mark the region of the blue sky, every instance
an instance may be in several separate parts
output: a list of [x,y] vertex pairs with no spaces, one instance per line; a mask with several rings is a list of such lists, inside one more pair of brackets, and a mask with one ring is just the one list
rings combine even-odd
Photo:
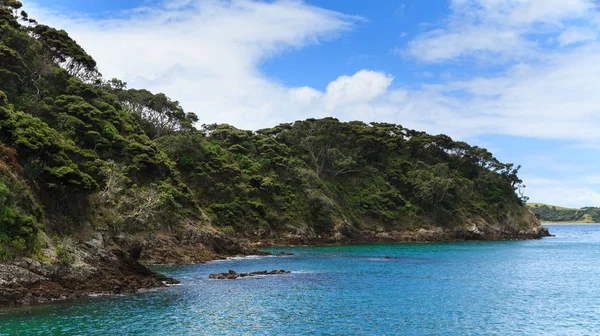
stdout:
[[171,0],[117,1],[35,0],[24,1],[26,10],[39,21],[65,29],[96,58],[105,77],[118,77],[137,87],[163,92],[180,101],[187,110],[196,112],[203,123],[226,122],[241,128],[255,129],[311,117],[333,116],[343,120],[386,121],[433,133],[441,133],[488,148],[501,160],[523,165],[521,173],[532,201],[575,207],[600,205],[600,173],[596,168],[600,163],[600,54],[600,18],[594,0],[377,0],[305,0],[262,1],[254,0]]

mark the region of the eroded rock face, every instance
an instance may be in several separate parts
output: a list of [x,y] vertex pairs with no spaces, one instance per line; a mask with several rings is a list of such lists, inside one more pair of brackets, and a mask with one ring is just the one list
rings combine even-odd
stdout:
[[135,235],[127,234],[111,235],[95,232],[78,241],[73,237],[68,237],[62,242],[63,258],[58,256],[57,248],[46,238],[47,247],[40,252],[44,261],[27,258],[20,258],[7,264],[0,263],[0,306],[24,305],[76,298],[92,294],[114,294],[131,293],[141,289],[161,287],[178,281],[153,272],[142,264],[175,264],[198,263],[225,258],[229,256],[265,253],[248,246],[237,240],[207,226],[185,225],[177,233],[163,232],[151,232]]
[[229,256],[257,254],[264,253],[218,231],[209,227],[199,227],[191,225],[184,225],[177,234],[163,233],[149,233],[132,236],[125,236],[117,237],[118,244],[128,251],[133,258],[144,264],[183,264],[202,263],[214,260],[223,259]]
[[227,273],[218,273],[209,275],[209,279],[224,280],[232,280],[245,277],[257,276],[274,275],[288,274],[292,272],[284,270],[262,271],[244,273],[238,273],[230,269]]
[[148,288],[163,287],[171,283],[177,283],[176,280],[155,273],[139,263],[117,246],[112,244],[108,245],[87,242],[82,244],[74,244],[69,247],[72,259],[70,263],[58,260],[43,262],[27,258],[21,258],[13,261],[9,264],[0,264],[0,306],[11,306],[33,304],[81,297],[94,293],[112,294],[131,293],[141,289]]

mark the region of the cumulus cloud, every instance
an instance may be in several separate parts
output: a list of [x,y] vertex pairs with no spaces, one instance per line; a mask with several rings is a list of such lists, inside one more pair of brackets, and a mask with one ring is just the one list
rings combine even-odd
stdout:
[[341,105],[364,103],[370,102],[386,93],[387,90],[393,80],[391,76],[372,71],[362,70],[351,76],[342,76],[328,84],[324,98],[325,104],[328,110],[332,110]]

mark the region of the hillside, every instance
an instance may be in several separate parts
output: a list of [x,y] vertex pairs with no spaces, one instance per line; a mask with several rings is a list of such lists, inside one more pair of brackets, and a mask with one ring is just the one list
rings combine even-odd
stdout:
[[568,208],[538,203],[527,203],[527,205],[534,214],[543,222],[552,223],[552,222],[561,223],[600,223],[600,208],[592,207],[585,207],[580,209]]
[[497,161],[487,150],[450,139],[444,135],[431,135],[388,123],[341,122],[332,118],[305,120],[257,131],[241,130],[229,125],[204,125],[197,129],[198,117],[164,94],[129,88],[118,79],[105,80],[100,74],[93,59],[65,32],[38,23],[21,10],[20,1],[0,0],[0,261],[0,304],[17,304],[77,296],[96,291],[121,292],[156,286],[165,281],[138,263],[200,262],[225,256],[252,253],[247,243],[305,244],[380,241],[410,241],[538,238],[547,234],[514,191],[521,185],[517,167]]

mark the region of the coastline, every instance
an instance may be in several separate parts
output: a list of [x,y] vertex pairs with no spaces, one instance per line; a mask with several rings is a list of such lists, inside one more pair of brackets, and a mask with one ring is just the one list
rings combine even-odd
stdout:
[[580,223],[574,222],[576,223],[570,222],[542,222],[542,225],[600,225],[600,223],[588,223],[584,222]]
[[139,236],[117,241],[99,235],[91,240],[73,244],[70,249],[76,261],[71,264],[52,262],[42,262],[24,257],[7,264],[0,264],[0,307],[32,305],[68,300],[97,295],[130,294],[144,289],[165,287],[178,281],[152,271],[145,265],[162,264],[189,264],[209,262],[237,256],[268,255],[260,247],[272,247],[369,244],[458,242],[467,241],[533,240],[551,236],[547,228],[537,224],[524,230],[500,228],[491,226],[479,227],[474,225],[451,229],[445,229],[438,227],[422,228],[410,231],[374,231],[342,228],[326,238],[313,235],[290,235],[269,239],[251,241],[232,238],[214,230],[200,230],[189,226],[187,233],[178,238],[168,235]]
[[552,236],[546,227],[541,225],[533,227],[529,230],[510,230],[494,228],[479,228],[475,226],[465,227],[453,229],[446,229],[439,227],[427,228],[423,228],[416,230],[394,231],[375,231],[365,230],[361,231],[357,230],[345,235],[334,235],[330,237],[310,237],[299,235],[289,235],[285,237],[281,237],[269,239],[263,239],[248,243],[248,245],[254,248],[279,246],[283,247],[288,246],[315,246],[338,245],[373,244],[400,243],[428,243],[474,241],[496,241],[519,240],[528,240],[539,239]]

